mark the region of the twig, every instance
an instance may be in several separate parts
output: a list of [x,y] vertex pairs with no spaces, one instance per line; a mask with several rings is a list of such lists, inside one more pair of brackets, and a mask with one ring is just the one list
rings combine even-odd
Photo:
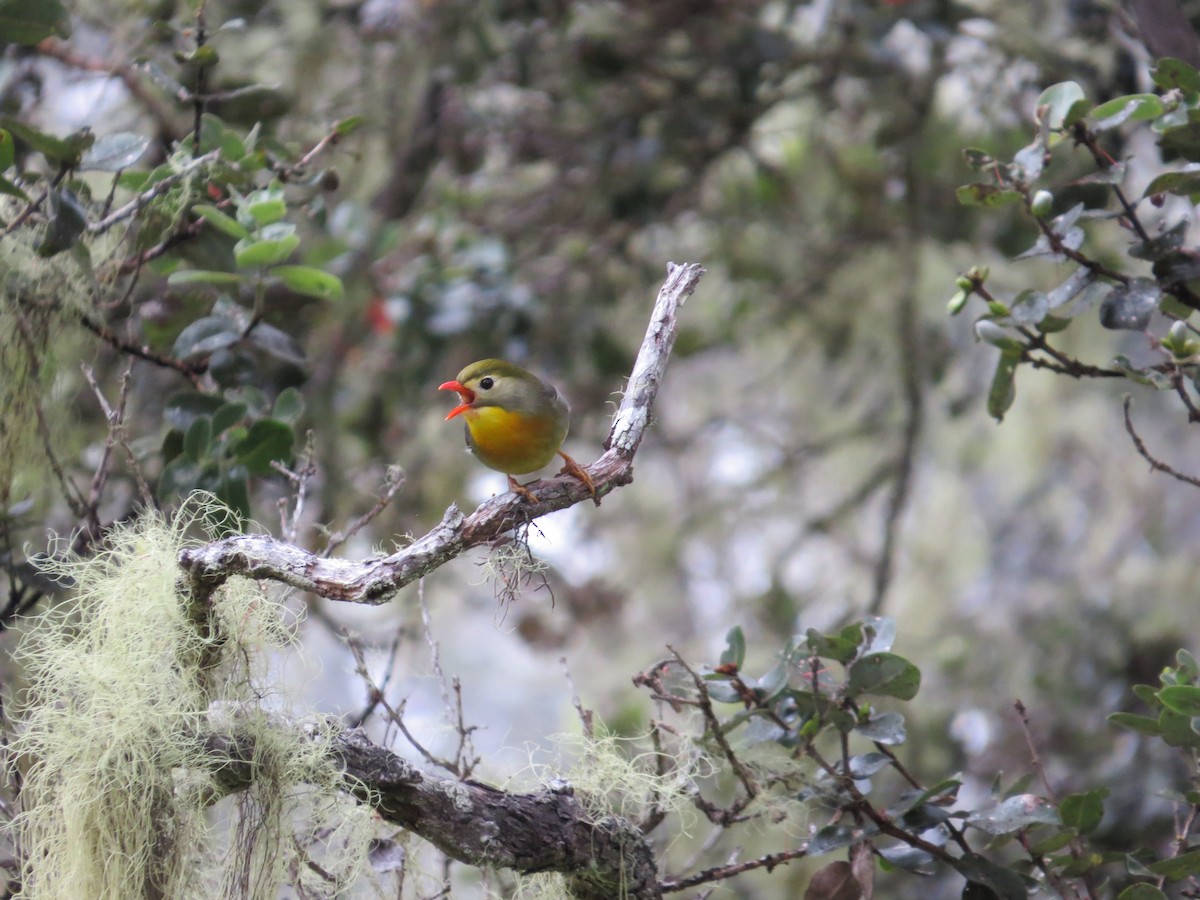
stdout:
[[699,706],[707,727],[745,792],[744,796],[734,801],[731,806],[719,812],[722,825],[736,820],[757,795],[759,788],[749,771],[737,756],[728,742],[720,721],[716,715],[704,680],[687,663],[682,656],[668,644],[667,649],[671,651],[675,659],[690,676],[697,690]]
[[105,232],[121,221],[132,216],[152,200],[171,189],[178,182],[189,176],[194,172],[217,160],[220,153],[219,149],[215,149],[189,161],[176,172],[162,179],[121,207],[97,221],[87,225],[88,231],[93,234]]
[[1125,427],[1133,442],[1136,450],[1149,464],[1152,469],[1165,473],[1178,480],[1196,487],[1200,487],[1200,478],[1192,477],[1178,471],[1150,454],[1143,441],[1134,428],[1131,418],[1131,395],[1127,394],[1124,399],[1123,407]]
[[707,869],[684,878],[664,879],[660,882],[660,888],[663,894],[679,891],[702,884],[732,877],[747,871],[765,867],[769,873],[774,867],[807,856],[807,846],[767,855],[756,859],[734,864],[728,864]]
[[423,631],[431,654],[431,668],[438,681],[441,690],[444,708],[448,716],[453,713],[455,720],[455,726],[459,739],[453,765],[446,767],[461,779],[465,780],[470,777],[480,760],[474,748],[471,736],[478,726],[466,726],[462,701],[461,682],[456,675],[451,681],[451,689],[454,694],[453,703],[447,690],[447,680],[440,661],[440,646],[433,634],[430,615],[424,596],[424,579],[418,583],[418,604],[421,611]]
[[[178,562],[189,577],[194,598],[203,602],[232,575],[279,581],[330,599],[380,605],[402,588],[469,549],[488,544],[520,523],[594,498],[584,485],[572,476],[560,476],[533,484],[538,503],[507,493],[486,501],[467,517],[451,504],[440,523],[425,535],[392,554],[359,561],[327,559],[269,537],[258,535],[238,535],[181,551]],[[625,393],[613,419],[604,454],[586,468],[600,497],[633,480],[633,459],[650,422],[651,412],[676,335],[678,309],[695,289],[705,271],[699,264],[671,264],[659,294]]]
[[342,635],[356,662],[356,671],[368,689],[370,702],[382,707],[388,715],[388,721],[396,727],[408,742],[427,762],[458,775],[453,761],[439,757],[427,749],[410,731],[404,721],[405,702],[401,703],[398,709],[393,707],[386,698],[383,691],[374,681],[367,666],[362,642],[347,631],[343,630]]
[[[1020,699],[1016,699],[1013,704],[1021,725],[1022,730],[1030,755],[1031,765],[1042,783],[1047,798],[1057,806],[1058,799],[1043,766],[1033,737],[1027,709]],[[1091,871],[1083,871],[1082,878],[1088,897],[1092,900],[1099,900]],[[1072,837],[1068,845],[1071,857],[1076,860],[1083,859],[1085,850],[1078,838]]]
[[294,543],[297,539],[299,524],[302,517],[306,500],[308,483],[317,470],[313,460],[314,452],[313,433],[310,428],[306,437],[305,447],[300,456],[300,461],[295,470],[289,469],[277,460],[271,460],[271,467],[290,481],[295,489],[295,504],[292,512],[288,514],[288,501],[286,497],[279,500],[281,536],[290,543]]
[[[594,711],[584,708],[571,674],[566,656],[562,656],[559,661],[563,669],[563,673],[571,692],[572,702],[579,718],[584,735],[589,739],[594,736]],[[657,731],[652,728],[651,734],[652,740],[657,745],[660,740]],[[661,755],[661,747],[656,745],[657,752]],[[659,777],[663,775],[660,765]]]
[[402,470],[397,466],[388,466],[384,481],[384,490],[373,507],[350,524],[346,530],[332,533],[320,555],[328,558],[335,550],[384,511],[404,484],[406,479]]

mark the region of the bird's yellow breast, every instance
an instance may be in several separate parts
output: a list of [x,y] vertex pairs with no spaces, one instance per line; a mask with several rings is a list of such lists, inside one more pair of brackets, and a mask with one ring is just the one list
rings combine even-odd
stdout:
[[497,406],[483,406],[464,411],[468,443],[472,451],[480,461],[491,468],[512,475],[526,474],[541,469],[552,460],[566,436],[565,420],[561,423],[555,415],[540,416],[511,411]]

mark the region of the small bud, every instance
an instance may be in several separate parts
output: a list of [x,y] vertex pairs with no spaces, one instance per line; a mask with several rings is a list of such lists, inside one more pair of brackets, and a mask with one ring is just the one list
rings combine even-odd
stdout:
[[949,315],[957,315],[965,306],[970,294],[965,290],[959,290],[951,298],[947,306],[947,311]]
[[972,291],[974,287],[974,283],[971,278],[965,275],[960,275],[956,280],[955,285],[959,290],[968,292]]
[[1052,193],[1046,190],[1038,190],[1034,195],[1031,201],[1030,208],[1033,215],[1040,218],[1044,217],[1050,213],[1054,202],[1054,197]]
[[988,267],[984,266],[972,266],[965,275],[974,281],[980,283],[985,282],[990,271]]
[[998,317],[1004,317],[1010,315],[1010,310],[1008,306],[998,301],[993,300],[988,302],[988,308],[991,315]]

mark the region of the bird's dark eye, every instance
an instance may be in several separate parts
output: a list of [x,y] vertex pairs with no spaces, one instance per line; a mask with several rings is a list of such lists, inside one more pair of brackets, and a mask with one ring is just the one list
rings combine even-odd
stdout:
[[494,378],[490,377],[485,377],[480,380],[479,385],[482,390],[487,390],[491,389],[494,385]]

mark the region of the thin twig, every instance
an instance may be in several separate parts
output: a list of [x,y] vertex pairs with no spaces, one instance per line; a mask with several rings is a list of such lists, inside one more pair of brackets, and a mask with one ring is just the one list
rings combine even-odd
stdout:
[[1136,450],[1150,465],[1152,469],[1165,473],[1178,480],[1196,487],[1200,487],[1200,479],[1182,473],[1151,455],[1143,441],[1134,428],[1131,418],[1131,395],[1126,394],[1123,405],[1125,427],[1133,442]]
[[152,200],[174,187],[176,183],[188,177],[193,173],[218,159],[220,154],[220,149],[215,149],[189,161],[177,171],[157,182],[124,205],[98,221],[88,224],[87,228],[89,232],[94,234],[106,232],[116,224],[134,215]]

